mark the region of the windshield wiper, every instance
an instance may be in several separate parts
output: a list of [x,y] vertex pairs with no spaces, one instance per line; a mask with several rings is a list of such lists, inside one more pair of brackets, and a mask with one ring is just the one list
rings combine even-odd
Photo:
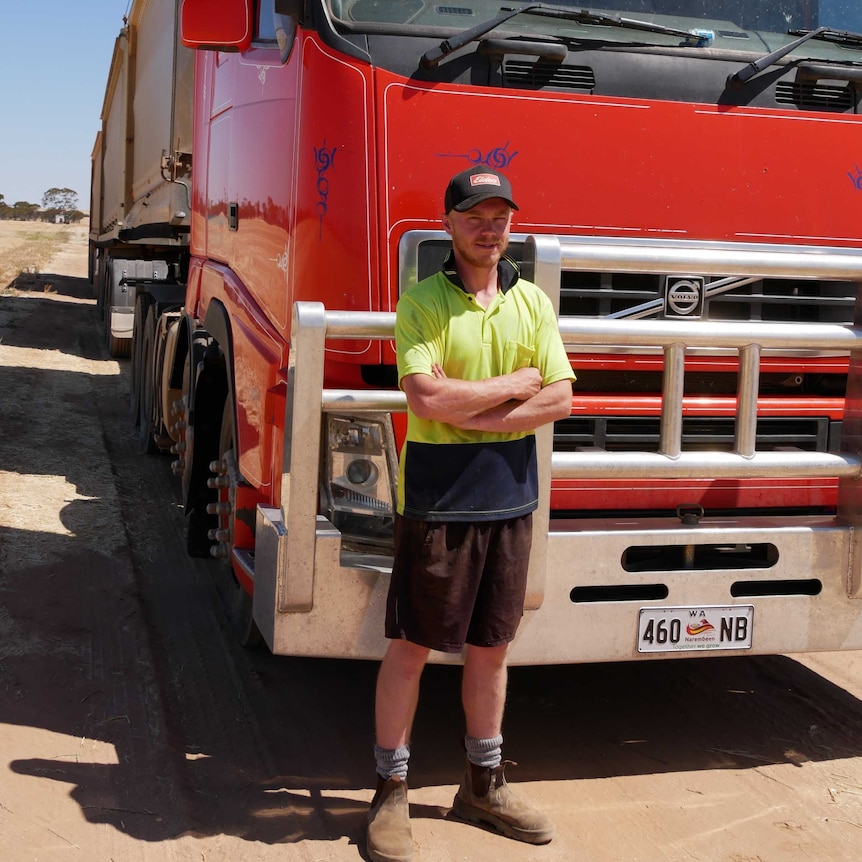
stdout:
[[493,19],[481,23],[459,34],[451,39],[443,40],[440,45],[426,52],[420,60],[420,65],[424,68],[433,68],[445,57],[464,46],[486,34],[498,26],[516,15],[539,8],[542,3],[534,3],[515,9],[511,9]]
[[[858,33],[844,30],[837,30],[826,26],[825,31],[820,34],[817,38],[838,44],[855,45],[862,45],[862,33]],[[794,30],[790,30],[787,35],[802,36],[815,35],[817,31]]]
[[578,23],[601,26],[618,27],[676,36],[697,43],[711,41],[711,31],[703,30],[696,31],[675,29],[655,22],[627,18],[622,16],[596,12],[588,9],[577,10],[539,4],[535,4],[538,8],[530,12],[534,15],[574,21]]
[[[746,82],[809,40],[817,38],[833,42],[862,45],[862,34],[838,30],[825,26],[806,32],[799,38],[751,63],[728,77],[727,82],[730,86],[738,85]],[[795,35],[798,31],[790,31],[790,35]]]
[[563,8],[541,3],[533,3],[518,8],[502,7],[502,14],[462,32],[451,39],[443,40],[440,45],[426,52],[419,61],[422,68],[433,68],[445,57],[481,37],[516,15],[527,13],[535,15],[573,21],[585,24],[627,28],[681,37],[699,47],[711,42],[711,33],[707,31],[686,31],[651,22],[594,12],[586,9],[578,10]]

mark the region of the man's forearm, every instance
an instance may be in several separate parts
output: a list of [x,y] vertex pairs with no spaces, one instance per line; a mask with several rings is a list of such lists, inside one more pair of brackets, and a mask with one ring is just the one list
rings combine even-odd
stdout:
[[435,365],[435,376],[415,374],[404,378],[402,384],[412,411],[421,418],[442,422],[460,427],[467,427],[464,423],[487,411],[513,401],[517,402],[525,400],[540,392],[541,378],[537,369],[522,369],[515,373],[474,381],[449,378]]
[[571,411],[571,381],[565,380],[551,384],[529,399],[524,401],[511,400],[459,421],[449,423],[465,429],[501,432],[513,432],[532,431],[543,425],[569,416]]
[[513,396],[500,378],[491,378],[480,381],[471,381],[452,379],[441,380],[435,394],[425,401],[427,413],[425,417],[455,425],[459,425],[475,416],[508,402]]

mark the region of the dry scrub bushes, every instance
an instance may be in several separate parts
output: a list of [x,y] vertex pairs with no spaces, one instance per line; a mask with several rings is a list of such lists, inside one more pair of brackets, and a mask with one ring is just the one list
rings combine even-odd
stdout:
[[42,268],[61,246],[70,240],[69,229],[63,226],[4,221],[0,221],[0,292],[28,291],[36,288],[37,277]]

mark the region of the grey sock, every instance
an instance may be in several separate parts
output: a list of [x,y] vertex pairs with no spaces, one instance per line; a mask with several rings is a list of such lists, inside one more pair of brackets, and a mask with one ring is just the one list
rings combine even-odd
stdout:
[[376,772],[385,780],[394,777],[398,777],[403,781],[407,777],[410,752],[409,746],[403,746],[396,749],[385,749],[375,745],[374,752],[376,763]]
[[503,740],[502,734],[492,738],[473,738],[466,735],[464,739],[467,757],[470,762],[481,767],[494,769],[503,761],[501,752]]

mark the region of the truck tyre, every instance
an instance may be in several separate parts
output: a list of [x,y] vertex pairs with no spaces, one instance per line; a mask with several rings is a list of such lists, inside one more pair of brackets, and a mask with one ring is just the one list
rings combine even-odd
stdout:
[[133,336],[131,341],[130,364],[129,413],[137,427],[139,423],[140,396],[142,377],[142,360],[141,355],[143,340],[143,332],[149,303],[145,295],[139,295],[136,300],[133,316]]
[[174,413],[176,419],[181,425],[177,436],[184,449],[175,472],[181,480],[183,501],[187,500],[191,489],[195,450],[194,445],[195,438],[194,429],[190,422],[191,416],[192,392],[195,384],[197,369],[206,348],[207,337],[192,332],[188,337],[188,344],[183,361],[183,370],[180,402],[175,406]]
[[154,436],[155,406],[155,382],[153,372],[153,356],[155,340],[155,314],[153,308],[149,308],[146,314],[143,332],[140,357],[140,386],[138,418],[138,439],[142,453],[149,455],[156,454],[157,448]]
[[213,466],[218,467],[215,471],[216,481],[223,486],[217,489],[218,525],[216,540],[217,544],[213,545],[221,572],[219,587],[231,627],[241,645],[248,648],[255,648],[261,645],[262,637],[253,618],[253,598],[241,585],[233,569],[231,551],[233,547],[236,489],[243,480],[239,472],[236,454],[234,407],[232,396],[229,392],[224,403],[219,441],[219,458]]
[[183,419],[186,423],[182,471],[182,489],[187,521],[186,547],[189,556],[211,558],[212,541],[207,534],[217,526],[218,518],[207,511],[210,504],[216,502],[217,492],[207,485],[211,477],[210,464],[218,459],[223,409],[228,392],[224,359],[217,345],[205,333],[199,332],[192,335],[184,369],[183,392]]
[[100,320],[104,320],[105,314],[105,306],[109,291],[109,269],[110,257],[107,252],[103,252],[99,257],[96,266],[95,273],[94,290],[97,302],[97,309]]
[[91,284],[94,298],[96,297],[96,271],[98,256],[98,249],[94,242],[91,239],[88,244],[88,280]]

